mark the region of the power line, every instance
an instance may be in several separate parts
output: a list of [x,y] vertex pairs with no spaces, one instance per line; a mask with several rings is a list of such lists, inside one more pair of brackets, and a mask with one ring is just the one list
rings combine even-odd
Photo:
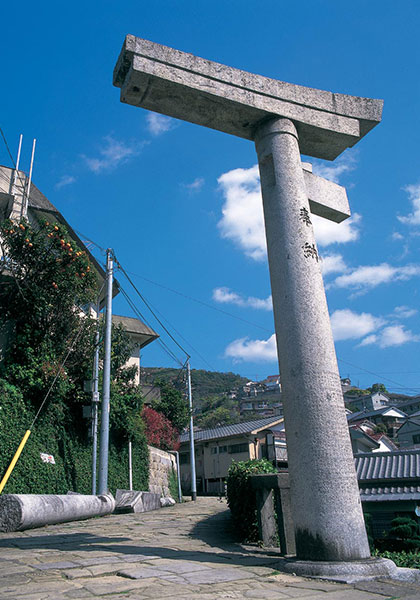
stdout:
[[202,305],[214,311],[219,312],[237,320],[244,322],[257,328],[270,333],[272,331],[260,325],[219,308],[211,305],[203,301],[173,289],[169,287],[162,284],[156,282],[138,274],[130,272],[134,276],[135,276],[156,286],[176,294],[182,297]]
[[37,412],[29,428],[31,430],[48,398],[62,370],[66,362],[78,339],[82,331],[85,324],[83,321],[73,340],[65,356],[57,370],[57,372],[52,383],[51,384]]
[[[146,318],[137,307],[131,299],[125,290],[121,285],[120,290],[128,303],[137,316],[151,328],[151,327]],[[167,345],[160,337],[157,341],[161,347],[170,357],[174,362],[182,366],[183,364]]]
[[382,378],[384,380],[394,384],[402,389],[405,389],[415,391],[417,390],[417,388],[407,387],[405,387],[400,383],[385,377],[376,373],[355,365],[338,357],[337,356],[338,361],[353,367],[359,369],[364,372],[375,376],[376,377]]
[[185,350],[181,344],[177,341],[171,333],[166,327],[153,310],[150,305],[143,296],[122,266],[114,254],[114,259],[119,268],[123,273],[138,295],[161,326],[173,341],[188,358],[190,357],[189,353]]

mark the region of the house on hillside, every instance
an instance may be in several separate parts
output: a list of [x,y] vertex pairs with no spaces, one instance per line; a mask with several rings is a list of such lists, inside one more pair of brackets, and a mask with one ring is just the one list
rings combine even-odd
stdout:
[[397,435],[398,439],[401,449],[410,448],[416,446],[420,447],[420,413],[418,416],[414,415],[409,417],[403,424],[398,431]]
[[[106,274],[104,270],[64,217],[37,187],[32,181],[28,198],[28,191],[29,183],[28,178],[24,172],[15,170],[4,166],[0,166],[0,223],[7,218],[18,222],[22,217],[27,219],[32,227],[38,228],[40,223],[44,220],[65,226],[71,238],[75,248],[86,252],[95,272],[98,283],[98,287],[101,291],[99,299],[99,306],[101,310],[105,303],[105,284]],[[127,330],[133,343],[133,350],[132,355],[126,366],[136,365],[139,371],[139,350],[159,337],[156,333],[138,319],[113,315],[114,324],[121,324]],[[13,324],[8,324],[0,333],[0,362],[13,334]],[[10,276],[5,269],[0,276],[0,285],[8,280]],[[119,292],[118,282],[114,278],[113,291],[114,298]],[[90,306],[90,315],[97,316],[97,306]],[[0,261],[2,256],[0,251]]]
[[[202,493],[215,494],[223,491],[228,470],[233,461],[244,461],[257,458],[266,458],[282,466],[287,459],[283,417],[274,418],[272,417],[263,419],[194,432],[196,473],[197,479],[197,492]],[[191,485],[189,442],[189,433],[183,433],[180,439],[180,461],[181,483],[184,490],[189,490]],[[278,435],[283,432],[283,436]]]
[[387,435],[392,439],[396,437],[397,432],[406,419],[407,415],[396,407],[391,406],[389,407],[384,407],[376,410],[366,411],[361,411],[348,415],[347,418],[349,425],[354,424],[362,424],[367,421],[371,423],[375,426],[381,425],[385,426]]
[[281,393],[281,387],[280,376],[278,375],[270,375],[262,382],[266,387],[267,391],[279,393]]
[[390,401],[389,397],[385,394],[381,392],[373,392],[375,393],[355,397],[347,396],[345,399],[346,404],[351,406],[352,409],[358,411],[370,411],[379,409],[390,405]]
[[355,454],[355,464],[359,486],[361,499],[364,512],[370,515],[373,534],[374,538],[382,538],[389,530],[393,519],[397,516],[409,516],[414,519],[420,510],[420,449],[386,452],[381,453],[377,452]]
[[420,397],[417,396],[404,401],[398,403],[398,408],[403,411],[408,415],[414,415],[415,413],[420,411]]
[[371,423],[364,422],[366,423],[349,425],[349,429],[352,446],[353,454],[371,452],[388,452],[398,450],[398,448],[394,442],[384,433],[375,433],[374,430],[375,426]]

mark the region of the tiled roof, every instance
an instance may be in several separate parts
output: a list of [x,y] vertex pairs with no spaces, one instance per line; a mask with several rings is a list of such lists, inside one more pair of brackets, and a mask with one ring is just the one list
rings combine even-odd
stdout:
[[355,464],[359,483],[368,482],[372,484],[376,482],[389,480],[389,482],[399,480],[402,484],[406,480],[417,480],[420,487],[420,449],[410,450],[386,452],[362,453],[355,455]]
[[400,416],[405,418],[406,414],[398,408],[394,406],[385,406],[387,407],[382,407],[378,409],[369,411],[360,411],[347,415],[347,421],[354,421],[381,415],[391,410],[394,410],[403,414]]
[[[271,417],[232,425],[228,425],[206,430],[196,431],[194,433],[194,441],[205,441],[228,437],[235,435],[246,434],[250,433],[255,430],[261,429],[276,424],[283,418],[279,416],[277,417]],[[180,439],[181,443],[189,441],[189,432],[181,434]]]
[[377,487],[360,489],[360,495],[362,502],[374,502],[385,501],[416,500],[420,500],[420,486],[406,486],[390,487]]

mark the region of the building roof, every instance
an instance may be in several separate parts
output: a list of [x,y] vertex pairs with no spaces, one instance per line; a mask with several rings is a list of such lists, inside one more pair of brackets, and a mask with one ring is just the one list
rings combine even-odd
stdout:
[[157,333],[140,320],[136,318],[128,317],[117,315],[112,315],[112,322],[116,325],[121,325],[134,340],[142,348],[144,347],[159,337]]
[[[283,421],[283,417],[270,417],[232,425],[221,426],[216,428],[198,431],[194,431],[194,441],[206,441],[223,438],[244,434],[256,433],[261,430],[278,424]],[[189,432],[180,435],[180,441],[181,443],[189,441]]]
[[359,482],[360,483],[388,482],[388,485],[396,484],[397,480],[402,484],[406,481],[410,481],[417,480],[420,487],[420,449],[410,449],[412,450],[395,451],[389,452],[359,453],[355,455],[355,465]]
[[385,486],[383,487],[361,488],[360,491],[360,495],[362,502],[396,501],[407,500],[420,500],[420,486]]
[[420,500],[420,449],[411,450],[367,453],[360,453],[355,455],[355,464],[362,502],[387,501]]
[[408,416],[405,413],[399,409],[393,406],[385,406],[387,407],[382,407],[378,409],[369,411],[358,411],[347,416],[347,419],[349,422],[361,420],[367,418],[378,416],[387,416],[387,412],[388,413],[394,412],[399,414],[395,415],[390,415],[404,418]]
[[420,403],[420,396],[415,396],[417,397],[411,397],[410,399],[400,402],[398,402],[398,406],[404,407],[409,406]]

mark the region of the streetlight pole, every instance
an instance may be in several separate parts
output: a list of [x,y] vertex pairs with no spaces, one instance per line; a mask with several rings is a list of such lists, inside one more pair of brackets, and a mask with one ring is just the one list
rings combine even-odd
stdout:
[[196,482],[195,453],[194,442],[193,415],[191,379],[190,362],[188,357],[187,362],[187,385],[189,406],[190,418],[189,428],[190,438],[190,456],[191,478],[191,500],[195,502],[197,497]]
[[98,300],[97,309],[97,330],[95,336],[95,351],[94,355],[93,378],[92,407],[92,438],[93,442],[92,446],[92,494],[96,496],[97,474],[97,448],[98,426],[98,413],[99,393],[98,389],[99,383],[99,348],[100,332],[99,328],[100,308],[100,303]]
[[103,381],[103,393],[101,419],[100,442],[99,469],[99,494],[106,494],[108,490],[108,462],[109,440],[109,424],[110,402],[110,378],[111,356],[112,309],[113,268],[112,250],[107,248],[107,260],[106,281],[107,285],[106,300],[106,310],[105,327],[104,350]]

